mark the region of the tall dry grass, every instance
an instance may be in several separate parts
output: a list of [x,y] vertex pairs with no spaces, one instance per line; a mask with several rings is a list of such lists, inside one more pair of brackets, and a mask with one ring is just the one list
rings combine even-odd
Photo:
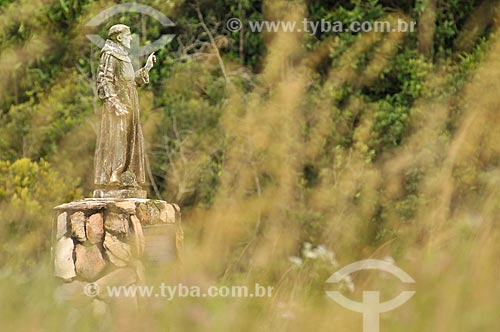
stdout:
[[[184,215],[186,239],[182,265],[162,268],[151,278],[151,283],[159,282],[198,285],[252,285],[256,283],[275,286],[274,296],[268,299],[182,299],[159,301],[134,315],[125,310],[113,324],[117,330],[188,331],[362,331],[362,317],[339,306],[324,295],[324,291],[333,288],[323,282],[338,268],[360,259],[390,257],[416,280],[416,284],[406,287],[416,290],[416,295],[405,305],[381,316],[381,331],[497,331],[500,324],[500,288],[496,281],[500,274],[500,233],[498,226],[500,192],[499,149],[500,39],[495,33],[491,38],[490,48],[463,91],[458,94],[444,94],[452,74],[437,68],[425,81],[426,89],[436,92],[414,102],[410,131],[399,148],[381,154],[375,161],[367,160],[367,146],[374,123],[374,104],[352,97],[343,110],[358,115],[358,124],[353,130],[353,145],[348,148],[329,146],[332,135],[347,135],[352,128],[331,116],[333,105],[329,103],[346,83],[360,88],[371,86],[405,35],[363,35],[342,55],[338,65],[331,68],[321,89],[326,102],[313,109],[307,101],[317,59],[329,55],[324,50],[304,51],[302,34],[278,33],[270,37],[260,84],[250,94],[231,84],[223,111],[222,126],[228,141],[219,188],[211,208],[196,208]],[[47,331],[96,331],[105,320],[95,319],[91,309],[84,306],[75,311],[69,306],[58,305],[52,298],[50,262],[47,258],[30,278],[19,278],[7,268],[2,269],[0,322],[2,330]],[[396,279],[383,274],[362,272],[354,277],[355,292],[347,295],[359,300],[364,289],[381,289],[384,300],[394,297],[404,288]],[[304,256],[301,266],[290,263],[289,256],[300,256],[305,243],[304,230],[314,221],[323,227],[315,240],[336,254],[337,264]],[[307,14],[303,5],[295,2],[266,2],[266,17],[301,21]],[[416,172],[418,177],[413,217],[402,221],[399,206],[406,193],[405,182]],[[87,130],[78,127],[62,145],[67,155],[81,157],[87,147],[75,144],[86,136]],[[361,74],[348,65],[376,44],[375,56]],[[311,187],[304,183],[304,169],[311,164],[319,165],[317,182]],[[391,234],[383,241],[373,240],[381,227]],[[71,169],[71,176],[85,177],[86,166]],[[323,47],[327,49],[339,46],[328,39]],[[458,128],[454,131],[447,130],[451,121]],[[378,224],[381,209],[384,214],[383,225]],[[461,113],[454,113],[458,103]]]

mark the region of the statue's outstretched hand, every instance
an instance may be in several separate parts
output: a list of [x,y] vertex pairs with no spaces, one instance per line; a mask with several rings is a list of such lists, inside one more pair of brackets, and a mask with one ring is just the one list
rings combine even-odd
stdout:
[[148,72],[153,66],[155,62],[156,64],[156,57],[153,51],[148,57],[145,67],[145,68]]

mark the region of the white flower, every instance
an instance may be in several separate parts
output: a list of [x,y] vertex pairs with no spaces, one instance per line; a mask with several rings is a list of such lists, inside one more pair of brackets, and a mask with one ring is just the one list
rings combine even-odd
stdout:
[[295,265],[300,266],[302,265],[303,261],[300,257],[296,256],[290,256],[289,259],[289,261]]

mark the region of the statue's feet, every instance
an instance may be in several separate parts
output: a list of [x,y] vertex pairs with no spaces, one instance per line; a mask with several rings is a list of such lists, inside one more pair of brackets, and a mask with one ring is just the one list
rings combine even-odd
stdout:
[[120,186],[121,183],[118,174],[115,172],[113,172],[111,176],[109,185],[112,186]]
[[130,198],[147,199],[147,191],[143,190],[139,188],[125,189],[117,189],[105,188],[103,189],[98,189],[94,190],[93,195],[94,198],[106,198],[123,199]]
[[126,171],[121,174],[120,181],[121,185],[125,188],[138,188],[139,186],[136,179],[136,175],[131,171]]
[[143,199],[147,198],[147,192],[141,188],[136,179],[136,175],[131,171],[126,171],[118,175],[118,172],[113,172],[108,185],[104,186],[104,188],[95,190],[93,196],[95,198],[115,198],[119,199],[130,198],[138,198]]

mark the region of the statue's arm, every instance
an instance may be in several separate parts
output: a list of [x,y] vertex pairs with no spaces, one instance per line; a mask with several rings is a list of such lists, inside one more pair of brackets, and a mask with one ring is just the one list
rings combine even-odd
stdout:
[[115,90],[114,77],[115,68],[116,64],[116,60],[110,53],[104,52],[101,56],[99,66],[99,71],[97,77],[97,87],[98,95],[101,100],[108,100],[108,99],[116,96]]
[[113,109],[117,115],[121,115],[126,113],[126,110],[117,97],[115,89],[115,69],[117,65],[117,59],[108,52],[104,52],[101,57],[99,66],[99,70],[97,78],[97,85],[98,97],[106,103],[107,102],[111,104],[111,109]]
[[145,66],[137,71],[136,70],[135,76],[135,80],[137,85],[141,86],[145,84],[149,83],[149,71],[152,69],[153,65],[156,61],[156,57],[153,52],[149,55]]
[[146,69],[146,67],[142,67],[144,68],[141,68],[135,72],[135,80],[137,85],[140,86],[144,85],[149,83],[149,70]]

